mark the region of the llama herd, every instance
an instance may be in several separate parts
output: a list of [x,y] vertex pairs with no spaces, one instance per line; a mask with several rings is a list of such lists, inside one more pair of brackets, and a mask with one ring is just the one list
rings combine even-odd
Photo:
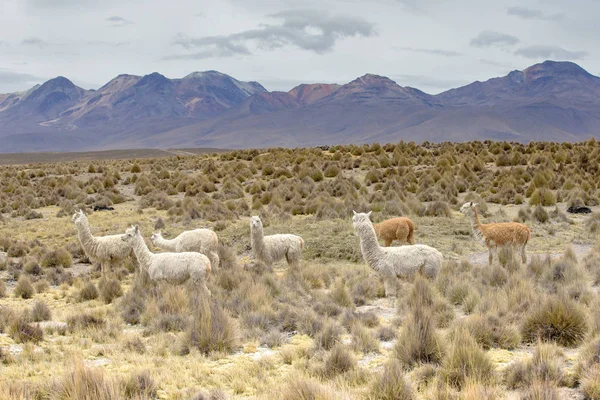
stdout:
[[[208,229],[197,229],[183,232],[174,239],[164,239],[159,231],[151,236],[152,244],[168,252],[158,253],[151,252],[137,226],[129,227],[124,234],[96,237],[92,235],[87,217],[80,209],[73,216],[72,220],[76,227],[82,248],[90,259],[101,264],[102,274],[106,276],[112,263],[120,261],[133,254],[142,270],[146,271],[151,281],[178,284],[189,282],[202,289],[210,296],[206,283],[211,271],[217,271],[219,266],[218,239],[216,233]],[[418,274],[434,279],[442,266],[443,255],[435,248],[422,244],[414,244],[414,223],[406,217],[393,218],[378,224],[371,223],[370,213],[354,213],[352,219],[354,229],[360,240],[361,253],[367,265],[377,273],[384,283],[386,297],[396,298],[396,278],[406,278]],[[522,261],[526,262],[526,247],[531,231],[526,225],[514,222],[480,224],[476,203],[469,202],[460,207],[460,212],[469,217],[475,238],[483,242],[489,249],[489,264],[493,262],[493,253],[498,247],[509,245],[520,249]],[[300,236],[289,234],[264,235],[262,221],[257,215],[250,218],[252,254],[256,260],[261,261],[270,269],[275,262],[285,259],[290,266],[297,267],[300,263],[304,242]],[[389,247],[395,240],[409,244],[405,246]],[[385,241],[385,246],[380,246],[378,239]]]

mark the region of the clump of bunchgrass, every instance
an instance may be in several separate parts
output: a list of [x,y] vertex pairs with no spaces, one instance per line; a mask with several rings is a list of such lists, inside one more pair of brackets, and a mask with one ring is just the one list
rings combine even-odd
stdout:
[[443,361],[440,372],[440,379],[450,385],[456,387],[461,388],[470,380],[474,380],[483,384],[487,384],[492,383],[495,379],[494,366],[488,356],[478,344],[465,327],[458,327],[446,356]]
[[431,315],[430,309],[422,307],[417,307],[412,312],[405,322],[402,330],[394,347],[394,355],[404,366],[411,367],[423,363],[431,363],[436,364],[441,362],[444,354],[444,346],[442,341],[435,329],[435,324]]
[[372,383],[368,399],[388,400],[412,400],[414,397],[411,387],[408,381],[406,380],[402,366],[398,360],[392,359],[385,365],[383,373],[377,376]]
[[526,317],[521,329],[523,340],[527,342],[534,342],[539,339],[546,341],[553,341],[562,346],[569,347],[573,347],[582,342],[589,329],[586,314],[579,304],[563,296],[550,296],[546,300],[535,306]]
[[28,299],[32,298],[35,293],[35,291],[29,279],[26,275],[22,275],[19,279],[13,293],[15,297],[19,297],[23,299]]

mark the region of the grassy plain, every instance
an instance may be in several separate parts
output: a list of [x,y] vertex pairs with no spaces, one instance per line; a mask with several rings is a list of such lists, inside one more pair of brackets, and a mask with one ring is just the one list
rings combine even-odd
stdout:
[[[129,398],[202,399],[241,398],[326,399],[485,399],[600,398],[600,329],[600,249],[595,245],[600,225],[599,214],[573,215],[565,212],[569,205],[587,205],[596,212],[600,198],[600,145],[593,141],[578,144],[532,143],[401,144],[333,147],[329,149],[268,149],[141,159],[66,161],[0,167],[0,363],[0,398],[97,399]],[[79,207],[86,209],[94,235],[123,233],[129,224],[139,224],[145,237],[160,228],[166,238],[199,226],[216,230],[221,242],[222,268],[209,279],[213,300],[198,299],[191,287],[153,286],[139,274],[132,259],[113,267],[120,291],[108,285],[80,249],[70,215]],[[363,262],[350,217],[353,211],[373,210],[374,221],[405,214],[416,223],[415,241],[437,247],[445,256],[445,265],[435,281],[400,282],[400,296],[393,308],[383,296],[383,283]],[[479,201],[484,222],[521,221],[532,228],[527,264],[521,265],[506,248],[488,267],[486,247],[474,240],[468,219],[457,211],[465,200]],[[267,233],[296,233],[307,243],[301,268],[293,271],[282,262],[271,272],[253,260],[250,249],[249,216],[260,214]],[[115,210],[91,212],[92,205],[114,206]]]

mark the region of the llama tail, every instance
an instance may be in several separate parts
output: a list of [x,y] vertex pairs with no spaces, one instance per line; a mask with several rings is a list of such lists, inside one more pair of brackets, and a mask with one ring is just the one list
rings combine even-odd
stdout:
[[299,236],[300,240],[300,247],[301,251],[303,249],[305,244],[303,239],[300,237]]
[[407,238],[408,244],[409,242],[412,246],[413,245],[415,244],[414,235],[414,225],[410,224],[409,225],[409,233]]

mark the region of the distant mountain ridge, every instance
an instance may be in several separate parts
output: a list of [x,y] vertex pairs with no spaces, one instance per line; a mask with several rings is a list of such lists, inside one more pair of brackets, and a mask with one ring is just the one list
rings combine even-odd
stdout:
[[61,151],[138,148],[210,147],[227,148],[286,146],[290,147],[342,143],[384,142],[404,140],[455,141],[494,139],[523,141],[536,140],[577,141],[600,135],[600,79],[572,62],[545,61],[520,71],[512,71],[506,76],[473,83],[432,96],[415,88],[401,86],[387,77],[367,74],[345,84],[302,84],[287,92],[269,92],[257,82],[243,82],[216,71],[194,72],[182,78],[172,80],[156,72],[145,76],[119,75],[97,90],[84,90],[63,77],[57,77],[23,92],[0,95],[0,152]]

